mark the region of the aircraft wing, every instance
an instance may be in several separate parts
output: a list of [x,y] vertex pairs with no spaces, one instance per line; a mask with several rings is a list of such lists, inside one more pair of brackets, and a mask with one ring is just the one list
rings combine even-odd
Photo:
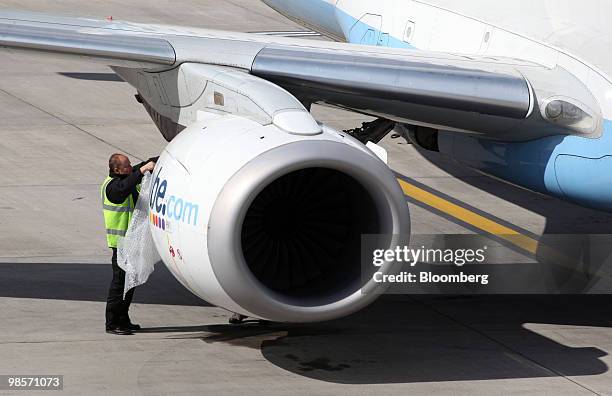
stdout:
[[596,129],[574,128],[565,121],[546,120],[546,99],[557,96],[571,97],[584,106],[579,109],[595,120],[600,113],[595,99],[579,80],[561,68],[550,70],[540,65],[509,58],[486,58],[413,50],[372,47],[256,34],[225,32],[202,29],[53,16],[42,14],[5,11],[0,13],[0,46],[12,50],[40,51],[68,56],[88,57],[104,62],[110,66],[137,69],[148,72],[158,72],[172,69],[184,63],[196,63],[243,70],[286,89],[303,103],[325,103],[399,122],[460,131],[511,140],[539,137],[534,135],[520,137],[513,132],[519,124],[531,125],[541,134],[596,134]]

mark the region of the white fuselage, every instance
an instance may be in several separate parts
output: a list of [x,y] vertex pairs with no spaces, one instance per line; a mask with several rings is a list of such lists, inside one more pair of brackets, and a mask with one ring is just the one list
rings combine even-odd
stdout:
[[[607,20],[612,11],[612,3],[604,0],[569,1],[549,0],[524,0],[497,2],[482,0],[376,0],[315,0],[310,3],[324,3],[335,7],[336,19],[340,22],[342,33],[348,42],[393,47],[412,47],[421,50],[455,53],[469,55],[514,57],[551,67],[561,66],[576,76],[588,86],[600,103],[606,119],[612,119],[612,58],[606,49],[610,47],[612,32]],[[271,0],[266,2],[273,6],[283,2]],[[374,30],[368,34],[363,33],[368,27]]]

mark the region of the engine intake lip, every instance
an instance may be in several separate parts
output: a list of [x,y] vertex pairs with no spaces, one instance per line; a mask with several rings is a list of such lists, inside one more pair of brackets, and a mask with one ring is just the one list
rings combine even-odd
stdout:
[[[399,235],[409,235],[410,224],[407,204],[395,178],[388,168],[375,157],[362,150],[343,143],[324,140],[304,140],[277,147],[264,153],[241,168],[226,184],[217,198],[210,216],[208,238],[208,250],[211,266],[219,283],[230,298],[247,311],[265,319],[291,322],[322,321],[347,315],[364,307],[379,295],[373,291],[381,286],[373,282],[365,284],[351,284],[349,289],[317,296],[296,296],[274,290],[260,281],[254,274],[245,258],[242,245],[242,232],[245,217],[254,200],[264,189],[276,180],[293,172],[313,168],[323,168],[339,172],[353,179],[365,189],[375,204],[378,212],[378,233],[391,235],[390,248],[398,244]],[[383,271],[392,269],[383,267]]]

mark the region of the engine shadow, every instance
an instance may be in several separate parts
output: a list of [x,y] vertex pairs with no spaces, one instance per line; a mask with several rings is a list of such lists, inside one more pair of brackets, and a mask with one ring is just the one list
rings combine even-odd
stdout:
[[[170,338],[189,339],[199,338],[205,342],[260,349],[263,356],[271,363],[294,374],[332,383],[353,384],[414,383],[597,375],[608,372],[608,366],[600,359],[608,353],[595,347],[575,347],[567,346],[525,327],[528,323],[544,323],[580,326],[612,326],[612,296],[426,296],[417,298],[409,296],[385,296],[363,311],[344,319],[320,324],[294,325],[273,323],[236,325],[217,325],[205,326],[202,333],[174,336]],[[554,336],[556,329],[546,326]]]
[[[71,300],[105,302],[112,275],[112,270],[110,264],[75,264],[53,263],[0,263],[0,297]],[[177,281],[162,263],[158,263],[153,273],[146,284],[137,288],[134,298],[134,303],[149,304],[200,306],[211,306],[198,297],[192,294]]]

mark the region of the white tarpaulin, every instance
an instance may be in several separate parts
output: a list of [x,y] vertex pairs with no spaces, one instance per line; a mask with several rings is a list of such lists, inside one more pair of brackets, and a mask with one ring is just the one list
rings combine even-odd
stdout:
[[144,176],[141,183],[141,190],[126,236],[120,239],[118,243],[117,255],[118,265],[126,272],[124,294],[124,299],[126,293],[131,289],[145,283],[150,275],[154,270],[155,264],[161,260],[154,243],[149,225],[149,197],[151,185],[151,174],[147,172]]

